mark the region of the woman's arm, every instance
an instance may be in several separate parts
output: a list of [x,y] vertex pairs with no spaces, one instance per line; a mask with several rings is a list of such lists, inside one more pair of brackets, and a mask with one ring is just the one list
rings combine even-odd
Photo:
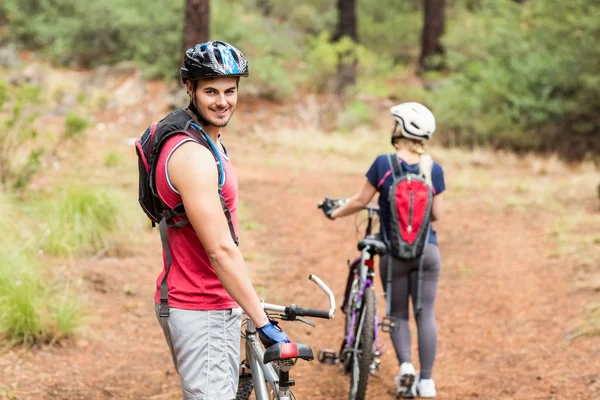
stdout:
[[439,220],[443,212],[443,194],[441,193],[433,197],[432,214],[432,221],[436,221]]
[[331,218],[333,219],[353,214],[363,209],[371,200],[376,193],[376,189],[366,178],[364,182],[358,193],[353,196],[343,205],[339,208],[335,210],[331,213]]

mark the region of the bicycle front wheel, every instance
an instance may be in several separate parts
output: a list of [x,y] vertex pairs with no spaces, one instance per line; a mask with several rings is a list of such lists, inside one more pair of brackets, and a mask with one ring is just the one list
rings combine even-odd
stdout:
[[235,400],[248,400],[253,390],[253,383],[251,374],[244,374],[239,377],[238,389]]
[[[252,374],[248,373],[245,373],[239,376],[238,389],[236,395],[235,400],[249,400],[254,390],[254,384]],[[270,386],[267,386],[268,396],[268,400],[274,400],[280,397],[272,390]],[[269,385],[266,382],[265,380],[265,385]]]
[[[345,317],[344,339],[343,339],[339,353],[343,364],[342,368],[343,374],[352,374],[352,368],[354,360],[353,353],[349,351],[348,345],[352,346],[359,340],[358,338],[360,318],[360,314],[359,310],[355,310],[356,306],[356,297],[355,293],[359,290],[359,285],[360,283],[358,277],[355,277],[351,285],[348,298],[346,302]],[[353,337],[353,343],[346,343],[349,336]],[[356,311],[357,316],[356,321],[352,322],[353,315]]]
[[375,293],[372,287],[367,287],[364,292],[357,334],[356,350],[353,355],[352,371],[351,376],[351,385],[350,400],[364,400],[366,396],[368,380],[370,373],[370,369],[373,357],[374,332],[375,326],[375,314],[376,302]]

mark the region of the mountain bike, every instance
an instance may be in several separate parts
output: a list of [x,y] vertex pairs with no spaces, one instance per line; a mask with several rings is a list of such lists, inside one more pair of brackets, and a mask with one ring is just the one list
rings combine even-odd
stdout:
[[[357,246],[362,255],[349,264],[349,274],[342,306],[342,310],[345,314],[345,325],[344,338],[341,344],[339,352],[328,350],[321,350],[318,355],[319,361],[325,364],[342,364],[342,371],[350,376],[350,400],[365,400],[369,375],[374,374],[379,370],[381,349],[379,343],[378,326],[380,325],[377,312],[375,291],[373,287],[374,269],[374,257],[384,255],[387,249],[385,243],[377,236],[372,235],[373,225],[375,216],[379,217],[379,208],[367,206],[367,224],[363,238],[359,241]],[[325,198],[319,205],[321,209],[324,203],[328,201],[340,206],[344,200],[338,199]]]
[[[245,340],[246,359],[240,363],[240,378],[236,400],[247,400],[254,389],[256,400],[266,400],[271,399],[287,400],[296,399],[290,388],[295,385],[289,374],[292,367],[294,367],[298,359],[309,361],[314,359],[313,352],[309,345],[298,343],[282,343],[273,345],[264,350],[259,339],[256,327],[250,319],[246,318],[244,322],[245,330],[242,336]],[[287,321],[299,321],[315,327],[315,323],[302,317],[330,319],[334,318],[335,304],[335,297],[329,288],[316,276],[312,274],[308,278],[327,294],[329,301],[329,310],[305,308],[300,307],[294,304],[287,306],[263,303],[264,311],[277,313],[278,315],[269,314],[269,318]]]

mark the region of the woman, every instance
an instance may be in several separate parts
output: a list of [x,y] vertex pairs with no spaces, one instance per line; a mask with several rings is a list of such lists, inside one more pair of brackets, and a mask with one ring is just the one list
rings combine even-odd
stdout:
[[[414,305],[417,301],[418,273],[419,260],[411,261],[403,261],[389,255],[384,256],[380,261],[380,271],[385,291],[389,260],[392,267],[392,282],[391,317],[396,319],[396,326],[391,332],[391,337],[400,365],[400,373],[395,379],[397,386],[397,395],[406,398],[414,398],[418,392],[420,397],[431,398],[437,396],[432,373],[437,347],[437,330],[434,312],[434,304],[440,270],[440,254],[435,231],[430,227],[429,238],[424,251],[420,300],[421,308],[416,317],[418,336],[420,371],[418,376],[411,361],[411,340],[409,328],[409,296]],[[391,108],[395,124],[391,140],[403,170],[419,174],[424,169],[425,153],[424,143],[431,138],[435,130],[435,119],[431,111],[421,104],[411,102],[397,105]],[[386,239],[390,237],[390,207],[388,195],[393,180],[388,155],[381,155],[376,158],[366,175],[366,179],[358,192],[339,207],[330,205],[323,210],[328,218],[334,219],[356,213],[364,208],[378,191],[382,233]],[[439,220],[442,212],[442,193],[445,189],[443,168],[433,161],[430,171],[432,191],[434,196],[431,212],[431,221]]]

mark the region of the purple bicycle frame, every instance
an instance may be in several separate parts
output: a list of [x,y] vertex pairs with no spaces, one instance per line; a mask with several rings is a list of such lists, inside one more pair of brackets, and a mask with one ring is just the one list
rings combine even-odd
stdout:
[[[352,314],[347,336],[345,342],[345,347],[348,348],[352,347],[356,338],[354,336],[354,326],[356,322],[358,311],[357,309],[352,310]],[[357,298],[357,303],[361,301],[365,290],[368,287],[373,287],[373,282],[371,277],[367,277],[358,293]],[[378,329],[378,316],[376,308],[374,311],[374,317],[373,326],[375,342],[375,348],[379,350]],[[357,264],[361,262],[361,258],[357,258],[352,264],[350,271],[350,275]],[[345,304],[351,299],[346,299]],[[348,296],[352,293],[348,293],[347,292]]]

